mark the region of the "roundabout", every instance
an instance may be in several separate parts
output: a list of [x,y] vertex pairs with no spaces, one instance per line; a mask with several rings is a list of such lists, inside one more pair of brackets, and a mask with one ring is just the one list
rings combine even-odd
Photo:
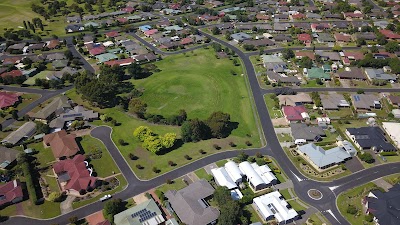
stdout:
[[322,192],[316,189],[311,189],[307,191],[308,196],[312,199],[314,200],[318,200],[322,199],[323,195],[324,194],[320,193]]

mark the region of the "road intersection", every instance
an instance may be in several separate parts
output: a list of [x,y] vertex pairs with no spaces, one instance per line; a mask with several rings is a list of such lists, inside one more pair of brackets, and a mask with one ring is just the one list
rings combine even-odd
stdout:
[[[258,152],[275,158],[281,168],[293,182],[294,190],[299,198],[323,213],[332,224],[349,224],[336,208],[336,197],[344,191],[374,180],[400,171],[400,163],[383,164],[372,168],[366,169],[342,178],[329,182],[323,182],[311,180],[298,171],[284,152],[275,133],[270,116],[264,101],[263,95],[269,93],[273,93],[274,89],[267,90],[260,88],[254,69],[249,57],[259,53],[244,53],[236,47],[228,43],[206,33],[202,32],[203,35],[208,37],[213,41],[228,47],[234,51],[243,62],[248,78],[256,108],[263,131],[263,135],[268,145],[258,149],[252,149],[246,150],[247,154],[254,155]],[[208,156],[150,180],[140,180],[133,172],[130,167],[121,154],[111,138],[112,129],[109,127],[101,126],[92,130],[91,135],[96,138],[102,141],[115,161],[128,183],[124,190],[114,195],[116,198],[127,199],[133,196],[144,192],[165,183],[167,179],[172,180],[219,160],[235,157],[240,150],[225,151]],[[19,224],[23,225],[32,224],[65,224],[71,216],[76,216],[82,218],[102,209],[104,203],[100,202],[96,202],[49,220],[41,220],[17,216],[11,218],[3,224]],[[6,90],[18,91],[41,94],[42,98],[28,106],[20,112],[21,116],[46,100],[69,89],[71,87],[61,90],[53,91],[2,86]],[[360,88],[293,88],[298,92],[325,91],[356,91]],[[391,89],[362,89],[368,92],[385,92],[400,91],[400,90],[400,89]],[[314,198],[309,195],[310,189],[317,189],[321,194],[321,198]],[[144,40],[139,38],[137,39],[154,51],[152,46]],[[76,50],[72,53],[87,63]],[[267,49],[268,53],[279,51],[279,49]],[[90,71],[88,65],[84,64],[85,68]],[[135,37],[135,33],[130,35]]]

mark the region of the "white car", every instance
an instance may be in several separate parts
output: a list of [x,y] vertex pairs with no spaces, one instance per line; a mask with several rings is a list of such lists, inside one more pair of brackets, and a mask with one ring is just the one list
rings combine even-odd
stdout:
[[109,194],[107,194],[105,195],[99,199],[101,202],[105,201],[111,198],[112,196]]

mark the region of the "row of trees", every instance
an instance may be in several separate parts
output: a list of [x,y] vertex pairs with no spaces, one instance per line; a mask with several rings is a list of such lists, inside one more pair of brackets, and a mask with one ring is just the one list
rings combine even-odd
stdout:
[[370,53],[366,55],[365,55],[364,59],[359,61],[355,62],[356,65],[360,67],[366,67],[381,68],[384,66],[390,66],[394,74],[399,74],[400,72],[400,60],[397,58],[379,59],[375,59],[371,53]]
[[211,138],[224,138],[230,135],[231,131],[236,128],[236,124],[230,121],[230,114],[218,111],[213,113],[204,121],[197,118],[190,120],[184,122],[181,127],[182,139],[185,142],[196,142],[201,140],[205,140]]
[[221,186],[217,187],[214,193],[214,198],[213,198],[216,202],[218,206],[220,211],[220,215],[218,219],[218,224],[224,225],[231,224],[249,224],[248,218],[243,215],[243,211],[241,208],[241,206],[238,201],[234,201],[231,196],[229,190],[225,187]]
[[148,150],[153,153],[158,154],[163,150],[165,150],[173,147],[176,141],[177,134],[173,133],[167,133],[163,136],[160,136],[154,133],[149,127],[145,126],[140,126],[134,130],[133,134],[135,138],[136,138],[143,143],[142,146]]

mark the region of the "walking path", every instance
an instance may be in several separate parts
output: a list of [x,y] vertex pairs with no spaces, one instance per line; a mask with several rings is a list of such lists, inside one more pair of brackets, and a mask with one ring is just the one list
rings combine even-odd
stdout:
[[66,199],[60,204],[61,214],[65,214],[70,212],[74,210],[73,209],[72,204],[76,197],[74,196],[68,195]]

